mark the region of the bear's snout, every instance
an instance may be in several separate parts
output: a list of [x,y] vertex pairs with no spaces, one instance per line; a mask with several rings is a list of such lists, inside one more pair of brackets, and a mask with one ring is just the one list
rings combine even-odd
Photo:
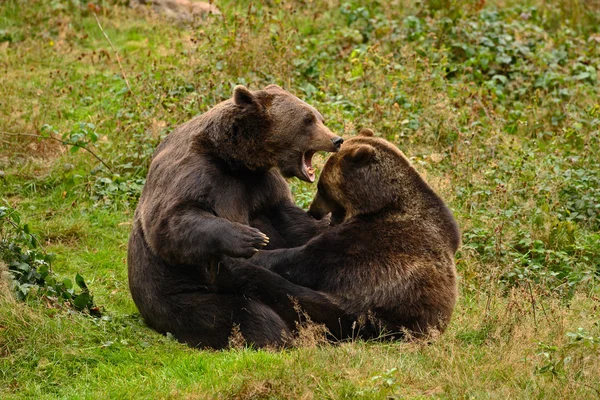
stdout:
[[338,150],[339,150],[344,141],[345,140],[341,137],[338,136],[331,139],[331,140],[334,145],[337,151]]

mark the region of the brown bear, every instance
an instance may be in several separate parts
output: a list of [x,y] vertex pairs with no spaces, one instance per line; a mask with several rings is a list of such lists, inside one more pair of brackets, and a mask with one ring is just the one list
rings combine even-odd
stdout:
[[[226,347],[233,326],[237,325],[245,339],[256,346],[283,344],[292,325],[267,306],[232,292],[226,269],[219,263],[224,256],[248,258],[268,244],[267,248],[301,246],[327,226],[294,205],[290,189],[282,174],[313,182],[315,175],[311,157],[318,151],[337,152],[343,140],[324,126],[322,115],[314,108],[276,85],[270,85],[263,90],[251,91],[242,86],[235,87],[231,98],[174,130],[158,147],[153,156],[143,191],[136,211],[128,248],[128,268],[129,286],[134,302],[148,325],[161,333],[171,332],[177,339],[193,346],[219,348]],[[329,302],[327,297],[316,294],[312,297],[320,304]]]
[[[237,281],[241,290],[249,297],[274,307],[281,306],[282,298],[274,296],[272,287],[279,287],[268,280],[269,272],[274,272],[293,283],[329,296],[329,301],[337,306],[328,310],[328,304],[323,304],[313,321],[325,323],[338,336],[371,338],[380,336],[383,328],[389,338],[400,338],[407,330],[413,336],[427,335],[433,329],[443,332],[450,319],[457,297],[457,280],[454,258],[461,239],[457,224],[450,210],[395,146],[380,138],[371,137],[373,131],[363,130],[362,135],[346,141],[342,149],[327,160],[318,183],[318,192],[308,212],[319,219],[330,212],[332,226],[300,247],[259,252],[249,260],[252,264],[231,262],[233,274],[244,278]],[[348,328],[348,323],[354,317],[366,322],[361,331]],[[335,312],[344,311],[337,315],[342,325],[336,324]]]

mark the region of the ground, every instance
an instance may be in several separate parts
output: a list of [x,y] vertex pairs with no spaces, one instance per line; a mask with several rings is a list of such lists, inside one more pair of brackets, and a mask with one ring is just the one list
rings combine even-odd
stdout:
[[[597,2],[576,0],[375,2],[329,1],[216,2],[223,14],[196,21],[194,27],[175,25],[144,8],[133,10],[116,1],[5,1],[0,4],[0,195],[2,202],[0,247],[5,262],[11,263],[14,247],[32,232],[39,240],[43,254],[55,253],[51,271],[58,282],[82,275],[102,316],[78,311],[66,283],[66,303],[38,288],[20,302],[5,278],[0,287],[0,398],[21,398],[596,398],[600,393],[600,247],[600,101],[600,13]],[[236,83],[256,89],[277,83],[319,108],[331,130],[349,138],[366,126],[399,146],[453,210],[464,235],[457,258],[461,296],[448,331],[429,343],[394,343],[352,342],[330,347],[308,333],[301,347],[281,352],[239,348],[218,352],[192,350],[145,327],[127,289],[126,246],[133,213],[154,146],[175,127],[229,96]],[[316,187],[290,180],[298,205],[308,207]],[[7,223],[6,209],[21,214],[17,226]]]

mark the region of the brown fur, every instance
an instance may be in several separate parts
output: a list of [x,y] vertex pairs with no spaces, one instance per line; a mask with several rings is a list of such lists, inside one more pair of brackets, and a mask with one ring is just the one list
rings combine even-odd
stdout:
[[[301,247],[260,252],[252,258],[252,262],[277,273],[294,283],[332,296],[338,304],[342,304],[344,314],[337,315],[344,320],[353,317],[370,321],[361,333],[364,338],[379,335],[378,323],[395,337],[401,336],[400,331],[407,330],[414,335],[428,334],[432,329],[443,331],[450,320],[457,297],[457,287],[454,257],[460,241],[460,234],[451,212],[411,165],[405,156],[394,146],[385,140],[364,135],[347,141],[340,152],[331,156],[325,166],[318,184],[318,192],[309,212],[319,218],[331,212],[332,227]],[[268,290],[260,287],[254,293],[254,298],[262,298],[260,290]],[[356,336],[356,332],[345,331],[341,336]]]
[[269,242],[267,249],[302,245],[324,228],[323,224],[316,221],[294,205],[288,185],[276,167],[286,175],[307,179],[301,168],[305,152],[336,151],[342,141],[324,126],[322,116],[315,109],[279,87],[272,84],[263,90],[251,92],[243,86],[235,87],[232,99],[222,102],[204,114],[179,127],[160,144],[154,155],[135,216],[128,251],[129,284],[132,296],[140,312],[148,324],[161,333],[170,332],[177,338],[194,346],[220,348],[226,346],[234,324],[248,342],[258,346],[279,345],[285,342],[293,322],[284,320],[270,307],[232,292],[227,268],[221,264],[223,257],[249,257]]

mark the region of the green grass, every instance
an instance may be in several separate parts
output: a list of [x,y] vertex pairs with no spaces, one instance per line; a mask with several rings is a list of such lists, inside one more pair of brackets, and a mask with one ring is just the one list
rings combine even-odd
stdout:
[[[7,0],[0,4],[0,173],[0,196],[18,211],[47,252],[57,254],[51,268],[60,279],[82,274],[104,316],[96,319],[54,300],[33,294],[24,302],[16,301],[5,278],[0,286],[0,398],[528,398],[596,398],[600,392],[600,326],[598,278],[600,274],[600,11],[594,3],[574,0],[459,2],[452,1],[398,2],[327,1],[217,2],[224,16],[214,17],[191,29],[166,22],[149,13],[100,0],[99,21],[116,48],[132,92],[128,91],[116,55],[84,2],[61,0],[34,2]],[[281,352],[238,349],[217,352],[192,350],[145,327],[131,299],[127,287],[126,245],[133,214],[153,149],[173,128],[230,96],[234,84],[244,84],[255,90],[276,82],[317,107],[325,116],[329,127],[348,138],[365,126],[398,145],[452,208],[463,231],[463,244],[457,256],[461,295],[449,330],[431,343],[347,343],[331,347],[310,340],[302,347]],[[316,187],[290,180],[298,205],[309,205]],[[108,165],[108,169],[87,151],[21,134],[49,136],[89,148]],[[0,242],[11,243],[17,240],[13,229],[0,222]]]

